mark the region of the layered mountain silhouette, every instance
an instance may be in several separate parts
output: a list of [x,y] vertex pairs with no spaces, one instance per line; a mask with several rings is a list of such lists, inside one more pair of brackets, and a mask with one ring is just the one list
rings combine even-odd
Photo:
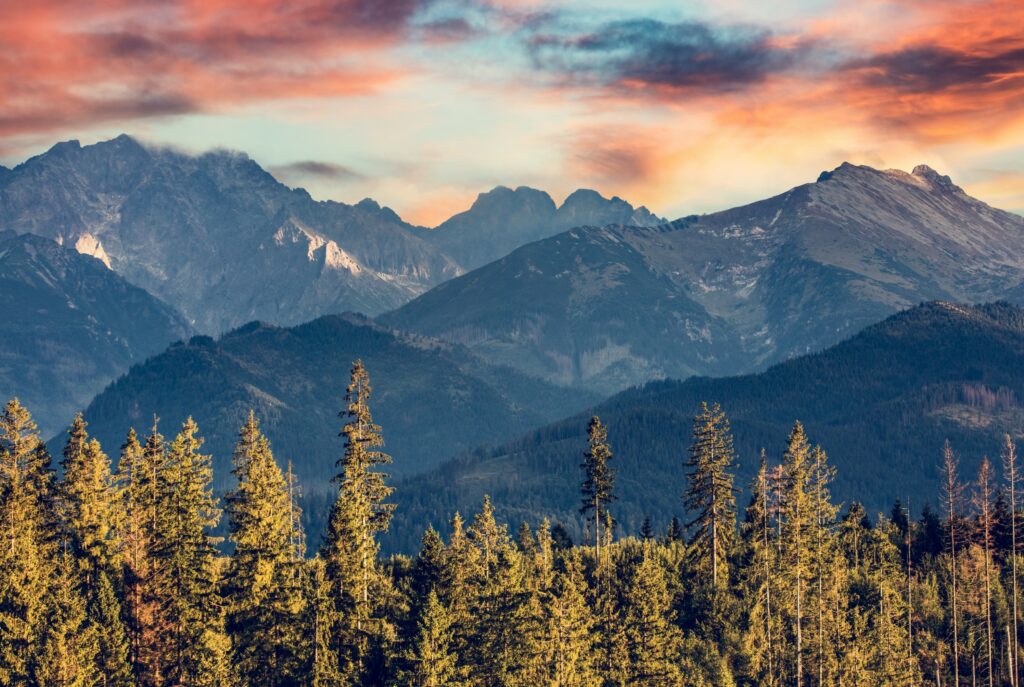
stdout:
[[414,551],[424,522],[441,528],[454,511],[473,512],[487,493],[512,522],[552,515],[578,537],[582,529],[578,517],[581,454],[586,448],[586,427],[592,413],[606,421],[616,475],[614,514],[626,532],[635,532],[647,515],[662,529],[673,514],[685,515],[681,497],[686,486],[685,460],[694,416],[702,401],[719,402],[731,420],[738,456],[736,487],[746,488],[759,465],[762,447],[772,463],[778,463],[793,422],[802,421],[811,440],[822,445],[839,474],[831,492],[837,501],[867,497],[868,512],[887,511],[896,497],[918,509],[937,498],[942,446],[947,437],[961,457],[962,478],[971,480],[983,455],[997,456],[1004,431],[1020,441],[1024,435],[1024,310],[1005,303],[971,307],[936,301],[902,312],[825,351],[784,362],[756,375],[654,382],[619,394],[586,412],[529,433],[498,448],[471,452],[432,472],[398,484],[402,504],[412,504],[398,512],[391,546]]
[[169,343],[188,336],[189,328],[183,318],[172,308],[109,270],[98,260],[41,237],[0,231],[0,398],[17,397],[32,410],[43,432],[53,432],[69,420],[75,411],[83,409],[108,382],[132,364],[164,349]]
[[470,209],[451,218],[425,234],[428,239],[456,260],[464,268],[473,269],[500,258],[522,245],[552,236],[573,227],[591,225],[626,224],[638,226],[653,226],[664,224],[665,220],[654,215],[644,207],[637,208],[618,197],[606,199],[594,190],[580,189],[569,195],[559,207],[547,193],[527,187],[510,188],[498,187],[479,196]]
[[171,149],[148,146],[126,135],[85,147],[74,141],[64,142],[12,169],[0,172],[0,229],[39,234],[97,257],[117,273],[176,307],[203,333],[215,334],[255,319],[288,326],[326,314],[357,311],[372,315],[397,307],[431,287],[535,239],[550,236],[579,221],[603,224],[623,221],[652,222],[654,216],[617,198],[606,200],[591,190],[576,192],[558,209],[544,192],[521,188],[514,192],[500,188],[481,196],[472,209],[432,230],[407,224],[393,211],[367,199],[353,205],[312,199],[305,190],[286,187],[242,152],[215,151],[196,156]]
[[935,299],[976,302],[1007,298],[1019,301],[1024,293],[1024,218],[991,207],[967,195],[948,178],[923,165],[909,173],[844,164],[813,182],[751,205],[653,227],[620,226],[582,227],[522,247],[501,259],[441,285],[381,318],[390,325],[467,345],[481,355],[555,382],[610,392],[655,378],[739,374],[833,344],[866,326],[915,303]]
[[328,483],[343,449],[338,414],[345,406],[344,397],[352,362],[360,357],[371,375],[373,419],[384,427],[385,448],[396,460],[388,470],[398,475],[421,472],[474,445],[509,438],[591,404],[597,398],[534,380],[512,370],[484,364],[461,347],[390,331],[358,315],[325,316],[291,329],[252,322],[221,337],[196,336],[135,367],[97,396],[84,412],[91,431],[110,451],[121,444],[130,425],[147,434],[158,415],[162,433],[172,436],[186,417],[195,417],[206,440],[204,450],[215,455],[215,475],[222,486],[230,483],[230,459],[239,429],[250,409],[254,409],[281,462],[292,460],[308,494],[325,493],[335,488]]

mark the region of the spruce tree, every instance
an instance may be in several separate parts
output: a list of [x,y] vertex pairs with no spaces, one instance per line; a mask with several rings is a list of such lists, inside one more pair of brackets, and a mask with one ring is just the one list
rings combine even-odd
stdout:
[[[771,522],[767,460],[762,450],[760,467],[750,489],[752,496],[741,527],[742,567],[741,585],[745,622],[745,629],[742,640],[746,674],[752,683],[770,687],[777,684],[778,677],[776,673],[777,625],[773,611],[773,592],[775,570],[778,564],[775,543],[775,532]],[[777,596],[774,603],[778,605]]]
[[1019,489],[1021,481],[1021,473],[1017,458],[1015,443],[1009,434],[1005,434],[1001,454],[1005,481],[1009,499],[1007,521],[1004,525],[1008,525],[1010,532],[1010,552],[1009,559],[1011,563],[1010,575],[1011,583],[1011,624],[1012,631],[1010,643],[1010,676],[1012,685],[1019,685],[1019,637],[1018,620],[1019,616],[1018,605],[1018,562],[1017,527],[1019,495]]
[[121,543],[117,540],[122,511],[111,470],[110,461],[96,440],[90,440],[82,416],[78,413],[68,431],[68,438],[61,463],[63,475],[59,490],[64,527],[75,555],[80,561],[86,573],[86,583],[95,587],[100,572],[110,573],[120,567]]
[[326,565],[320,557],[316,556],[306,564],[306,570],[303,576],[304,616],[303,626],[308,640],[308,647],[305,652],[305,673],[308,687],[339,687],[343,684],[338,662],[338,651],[333,638],[333,633],[337,620],[337,612],[333,594],[333,587],[326,571]]
[[682,683],[679,672],[680,653],[682,637],[674,622],[675,618],[663,568],[651,543],[646,543],[644,547],[642,559],[634,571],[625,594],[625,611],[624,624],[627,641],[629,662],[628,670],[629,684],[638,687],[673,687]]
[[334,479],[339,485],[338,495],[331,511],[327,535],[321,553],[327,567],[327,574],[333,586],[339,621],[334,633],[339,669],[348,681],[372,684],[381,679],[381,675],[371,675],[373,664],[393,632],[392,624],[380,613],[386,596],[390,594],[389,581],[380,571],[377,561],[378,549],[377,536],[387,530],[394,506],[386,501],[393,489],[386,484],[387,475],[378,468],[390,463],[392,458],[380,450],[384,444],[380,427],[373,422],[369,402],[372,391],[368,374],[360,360],[353,364],[346,394],[346,409],[339,414],[345,422],[341,434],[345,440],[345,450],[338,462],[339,472]]
[[49,456],[28,411],[15,399],[6,404],[0,418],[0,535],[4,544],[0,549],[0,684],[28,685],[33,683],[36,659],[42,652],[41,641],[49,621],[47,617],[51,586],[57,576],[56,548],[53,536],[56,526],[54,486]]
[[436,592],[431,588],[425,601],[417,623],[417,629],[411,646],[405,656],[405,668],[400,676],[400,684],[415,685],[422,687],[455,687],[460,684],[458,679],[456,656],[451,652],[452,638],[452,629],[451,620],[444,606],[439,602]]
[[96,635],[96,663],[103,687],[132,687],[135,683],[130,660],[130,640],[122,615],[122,605],[106,571],[100,571],[96,578],[95,586],[90,595],[89,613],[90,623]]
[[807,608],[807,592],[811,575],[810,544],[814,531],[814,504],[811,485],[810,447],[802,425],[797,421],[790,434],[783,464],[785,478],[782,506],[784,517],[781,542],[783,551],[782,566],[788,589],[790,601],[788,611],[794,645],[792,655],[793,676],[794,684],[800,687],[804,684],[805,643],[804,637]]
[[298,576],[300,564],[292,540],[294,522],[288,482],[275,462],[267,439],[260,431],[252,411],[241,429],[233,457],[233,473],[238,481],[237,488],[226,497],[226,511],[229,519],[230,539],[235,547],[222,583],[226,629],[231,641],[231,662],[243,685],[258,687],[294,684],[300,674],[300,658],[296,652],[300,644],[299,620],[302,602]]
[[189,417],[167,450],[166,463],[157,473],[155,519],[151,556],[154,563],[152,592],[156,599],[162,626],[166,629],[166,646],[152,660],[160,662],[159,672],[166,684],[206,684],[211,673],[218,669],[219,653],[217,632],[220,622],[220,609],[215,593],[216,578],[215,561],[217,539],[210,533],[221,515],[211,488],[212,475],[210,457],[199,452],[202,444],[196,423]]
[[582,485],[582,503],[580,509],[582,515],[591,514],[597,559],[601,561],[602,528],[610,518],[608,506],[615,499],[614,490],[614,471],[608,463],[612,458],[612,452],[607,439],[607,429],[595,415],[590,421],[588,427],[588,448],[581,466],[586,476]]
[[985,653],[987,661],[987,674],[989,687],[993,686],[993,656],[992,583],[991,574],[992,560],[991,555],[993,526],[992,511],[994,489],[994,473],[988,458],[984,456],[979,470],[974,498],[974,503],[978,512],[979,537],[984,555],[983,563],[985,634]]
[[955,687],[959,687],[960,667],[960,645],[957,590],[958,574],[957,567],[958,559],[957,555],[958,545],[962,546],[958,536],[960,532],[962,486],[958,474],[958,463],[948,439],[943,446],[943,494],[947,514],[946,527],[948,533],[949,555],[949,566],[951,586],[949,617],[951,621],[953,640],[952,668]]
[[578,550],[573,550],[563,558],[562,568],[555,576],[551,597],[546,605],[548,638],[550,649],[546,654],[550,663],[547,673],[551,684],[563,687],[588,687],[599,683],[596,670],[595,635],[597,625],[593,610],[588,603],[586,582],[583,572],[583,564]]
[[700,413],[694,418],[691,444],[687,463],[689,484],[685,496],[686,506],[695,516],[689,526],[695,530],[691,544],[696,570],[703,576],[710,588],[717,589],[727,584],[729,579],[728,560],[734,543],[736,514],[732,469],[735,461],[733,442],[728,421],[718,404],[712,406],[702,403]]
[[467,643],[470,674],[479,684],[514,684],[523,678],[530,654],[534,651],[528,626],[529,619],[527,602],[529,594],[525,579],[527,571],[523,558],[508,533],[507,525],[497,523],[489,497],[485,497],[481,510],[475,517],[467,531],[467,540],[476,552],[473,558],[477,561],[468,580],[470,587],[471,637]]
[[134,430],[130,430],[122,447],[117,473],[123,515],[119,537],[123,546],[123,598],[133,671],[143,684],[153,684],[161,681],[158,671],[168,633],[159,607],[153,553],[158,522],[157,507],[157,492],[158,478],[165,464],[163,440],[155,424],[143,447]]
[[63,687],[92,687],[101,676],[97,662],[99,651],[99,643],[95,627],[89,623],[83,589],[81,573],[69,547],[64,551],[58,556],[56,574],[49,591],[46,616],[41,628],[39,652],[34,661],[33,682],[39,685],[59,685]]

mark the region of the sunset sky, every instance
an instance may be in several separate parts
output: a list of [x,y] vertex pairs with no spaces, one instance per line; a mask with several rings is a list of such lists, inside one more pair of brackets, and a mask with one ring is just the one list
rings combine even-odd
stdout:
[[715,210],[778,193],[845,161],[908,169],[926,162],[992,205],[1024,212],[1024,3],[1019,0],[778,0],[774,2],[637,0],[626,2],[551,0],[0,0],[0,164],[11,166],[63,139],[88,143],[123,133],[193,151],[224,147],[245,151],[287,184],[306,187],[315,197],[354,202],[370,196],[414,222],[430,225],[469,206],[476,194],[498,184],[544,188],[559,201],[576,187],[591,187],[670,217]]

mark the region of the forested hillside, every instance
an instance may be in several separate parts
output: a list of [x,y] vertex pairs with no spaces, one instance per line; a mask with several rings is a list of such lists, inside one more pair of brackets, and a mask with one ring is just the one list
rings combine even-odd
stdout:
[[[842,509],[830,494],[836,473],[823,447],[812,443],[798,421],[783,435],[781,455],[760,458],[748,494],[737,501],[734,442],[728,419],[717,405],[702,404],[678,448],[689,520],[660,529],[645,521],[637,537],[623,537],[618,525],[618,460],[601,419],[591,417],[580,453],[573,498],[587,522],[585,537],[575,542],[547,518],[509,530],[486,496],[470,516],[452,516],[447,539],[427,528],[417,555],[380,558],[378,546],[405,494],[389,485],[382,430],[371,413],[371,384],[363,364],[355,362],[346,388],[335,497],[324,532],[305,533],[300,525],[301,489],[290,467],[279,464],[253,413],[241,423],[231,463],[238,484],[221,500],[212,492],[213,471],[196,423],[189,417],[173,436],[126,434],[115,468],[80,416],[70,425],[57,475],[27,410],[15,399],[5,405],[0,421],[0,680],[11,685],[207,686],[449,686],[482,687],[800,685],[1015,684],[1019,671],[1020,466],[1013,437],[1003,436],[996,463],[984,460],[976,474],[961,474],[954,447],[944,446],[941,509],[914,510],[895,504],[890,517],[869,518],[856,502]],[[227,556],[212,530],[223,516],[228,520]]]
[[[626,532],[636,532],[647,515],[660,527],[682,511],[683,474],[680,465],[692,415],[703,400],[719,401],[728,410],[735,429],[739,472],[743,485],[753,476],[762,447],[771,456],[780,456],[786,431],[794,419],[803,421],[811,438],[829,447],[832,460],[841,472],[834,491],[840,500],[862,499],[871,514],[887,508],[898,497],[917,503],[935,502],[941,445],[947,437],[962,450],[966,467],[974,471],[984,455],[992,455],[1004,431],[1019,436],[1024,426],[1024,310],[1005,304],[972,307],[932,302],[894,316],[821,353],[797,358],[755,375],[656,382],[616,395],[593,410],[607,422],[620,474],[618,515]],[[395,546],[413,547],[416,528],[428,521],[441,528],[443,514],[471,507],[489,492],[505,517],[535,521],[543,515],[554,516],[575,535],[581,528],[573,497],[577,463],[590,412],[546,426],[498,448],[476,451],[403,485],[405,507],[396,514]]]
[[534,427],[577,411],[597,400],[592,396],[550,385],[505,368],[485,364],[464,349],[427,338],[393,332],[357,315],[326,316],[290,329],[254,322],[218,338],[194,337],[135,367],[94,399],[83,414],[105,446],[117,446],[129,425],[141,432],[151,427],[156,414],[164,427],[177,427],[191,414],[204,429],[216,466],[218,488],[227,488],[229,459],[238,426],[252,408],[263,419],[264,429],[282,457],[292,460],[310,495],[327,495],[337,453],[336,399],[346,383],[350,361],[361,356],[380,384],[377,400],[378,417],[389,427],[388,450],[399,458],[394,472],[407,475],[422,472],[478,444],[510,439]]

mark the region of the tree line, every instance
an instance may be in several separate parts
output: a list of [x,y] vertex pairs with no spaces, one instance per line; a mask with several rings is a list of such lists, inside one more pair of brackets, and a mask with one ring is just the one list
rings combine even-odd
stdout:
[[[1019,523],[1021,477],[1014,441],[1006,435],[997,467],[986,458],[972,483],[963,483],[952,446],[943,446],[941,509],[901,504],[872,520],[856,502],[843,508],[829,496],[836,471],[797,421],[778,462],[761,453],[759,470],[741,510],[733,475],[737,459],[727,417],[718,405],[703,404],[693,422],[691,446],[679,458],[689,482],[682,499],[691,518],[658,533],[646,522],[637,536],[621,536],[616,525],[614,451],[600,418],[591,419],[581,462],[580,512],[587,520],[586,540],[574,544],[556,523],[524,523],[514,532],[497,520],[488,498],[468,521],[455,513],[447,540],[427,526],[418,555],[381,557],[378,542],[394,512],[382,432],[371,416],[369,374],[357,360],[346,391],[334,503],[317,551],[310,557],[301,522],[301,493],[290,466],[279,466],[254,414],[243,423],[232,458],[235,488],[219,500],[212,489],[212,471],[195,422],[186,420],[173,440],[161,435],[156,420],[145,437],[130,429],[114,466],[79,415],[71,424],[57,470],[27,410],[15,399],[5,404],[0,426],[0,684],[121,687],[404,686],[413,687],[783,685],[1019,685]],[[228,522],[226,543],[213,536],[221,516]]]

